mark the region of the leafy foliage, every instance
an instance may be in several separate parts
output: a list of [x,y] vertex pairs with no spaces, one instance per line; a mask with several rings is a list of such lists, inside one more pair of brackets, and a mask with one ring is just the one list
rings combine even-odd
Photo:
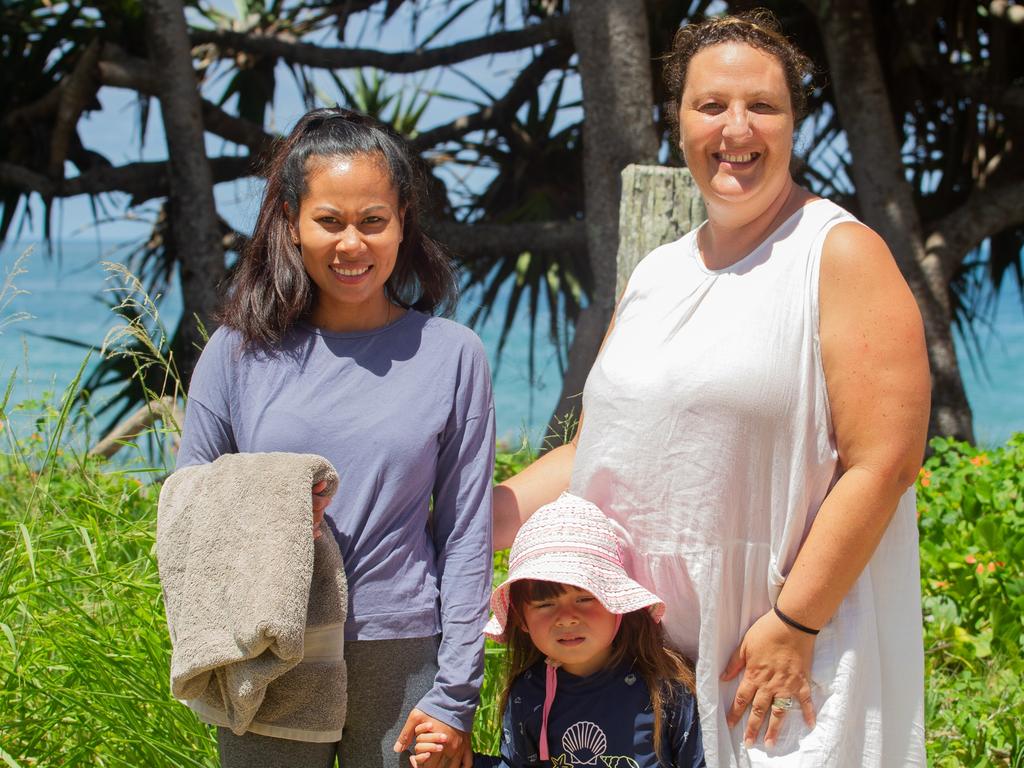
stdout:
[[329,73],[342,98],[340,105],[368,114],[391,126],[408,138],[413,138],[418,134],[421,119],[433,96],[433,92],[414,89],[409,90],[394,88],[385,74],[372,69],[368,73],[358,69],[353,76],[353,83],[349,85],[335,72]]
[[939,438],[932,441],[933,454],[922,469],[918,484],[920,544],[927,669],[930,678],[928,712],[931,734],[929,754],[934,766],[1024,764],[1024,742],[1018,730],[1024,719],[1024,698],[1019,689],[1024,673],[1024,434],[1018,432],[1003,449],[981,450],[964,443]]
[[[582,124],[578,121],[559,127],[560,114],[577,105],[561,103],[566,76],[561,76],[545,102],[538,92],[529,97],[525,114],[478,144],[463,142],[463,152],[475,155],[474,164],[495,172],[491,182],[473,196],[461,215],[481,223],[541,222],[583,218],[582,161]],[[545,306],[549,320],[546,336],[555,346],[560,370],[564,370],[573,326],[594,285],[586,254],[542,249],[524,250],[515,243],[466,261],[464,290],[481,289],[480,305],[468,320],[471,325],[486,323],[500,293],[511,284],[497,350],[498,361],[525,300],[530,337],[528,367],[531,380],[534,374],[539,308]]]

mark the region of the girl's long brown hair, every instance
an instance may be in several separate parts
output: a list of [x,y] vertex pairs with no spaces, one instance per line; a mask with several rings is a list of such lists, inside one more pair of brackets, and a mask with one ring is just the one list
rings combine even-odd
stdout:
[[[606,666],[614,667],[631,660],[633,668],[646,682],[651,698],[651,706],[654,718],[653,741],[659,761],[663,760],[661,745],[665,712],[680,687],[692,694],[695,694],[695,677],[691,663],[681,654],[668,646],[662,625],[653,621],[645,608],[622,615],[622,623],[612,645],[612,653]],[[571,587],[561,583],[536,580],[522,580],[511,584],[509,599],[510,604],[505,630],[507,648],[505,670],[505,681],[501,701],[501,713],[505,712],[512,683],[528,669],[545,657],[536,647],[525,629],[523,606],[530,601],[551,599],[565,593]]]

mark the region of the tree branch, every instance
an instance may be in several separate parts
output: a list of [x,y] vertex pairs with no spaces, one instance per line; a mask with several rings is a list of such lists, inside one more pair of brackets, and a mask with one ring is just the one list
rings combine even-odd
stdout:
[[967,254],[987,238],[1011,227],[1024,225],[1024,179],[987,188],[972,194],[965,203],[942,219],[926,239],[925,247],[929,254],[939,257],[947,281],[960,265]]
[[476,130],[508,122],[524,101],[532,95],[548,73],[553,70],[563,68],[572,56],[572,47],[567,44],[558,44],[546,48],[524,68],[503,97],[473,114],[462,116],[447,124],[439,126],[420,134],[410,142],[415,151],[420,151]]
[[[158,91],[159,75],[147,61],[129,55],[118,46],[109,43],[104,46],[102,59],[99,63],[99,76],[103,85],[130,89],[146,95],[156,96]],[[269,149],[277,137],[264,131],[262,127],[252,122],[230,114],[208,100],[201,99],[202,118],[206,130],[229,141],[247,147],[252,156],[263,156]]]
[[146,60],[131,56],[118,45],[108,42],[103,47],[100,61],[98,65],[100,80],[103,85],[134,90],[144,95],[155,96],[159,88],[159,74]]
[[77,123],[84,109],[95,99],[99,84],[96,78],[96,65],[99,59],[100,45],[98,39],[93,39],[86,47],[69,76],[64,79],[58,87],[61,93],[53,123],[50,147],[48,172],[52,176],[64,177],[64,165],[77,130]]
[[110,458],[126,443],[133,440],[157,421],[162,422],[164,428],[173,434],[173,443],[175,450],[180,442],[181,431],[184,421],[184,413],[176,399],[169,395],[146,403],[119,424],[105,437],[88,451],[89,455]]
[[11,110],[3,118],[5,125],[14,126],[18,121],[29,122],[48,117],[54,113],[59,107],[61,91],[59,85],[50,90],[46,94],[36,101]]
[[[583,252],[586,244],[585,227],[582,221],[569,220],[507,224],[476,223],[468,224],[438,221],[426,223],[429,234],[445,244],[454,255],[468,258],[508,250],[511,246],[518,250]],[[133,204],[167,194],[166,162],[143,162],[102,169],[62,181],[53,179],[24,167],[0,161],[0,185],[18,188],[28,192],[35,192],[49,199],[116,191],[133,194]],[[222,157],[209,160],[216,182],[231,180],[252,174],[248,157]]]
[[327,69],[370,67],[394,73],[416,72],[434,67],[449,65],[486,55],[514,51],[555,40],[570,40],[569,21],[564,17],[554,17],[519,30],[499,32],[446,46],[418,51],[390,53],[368,49],[342,48],[329,48],[319,45],[301,42],[281,36],[262,36],[225,30],[210,30],[192,29],[189,36],[193,44],[214,44],[225,53],[243,52],[282,58],[289,63]]
[[585,226],[582,221],[568,220],[563,221],[529,222],[509,224],[464,224],[452,222],[430,222],[426,228],[430,235],[446,245],[450,252],[461,260],[469,261],[478,256],[493,256],[495,252],[503,252],[514,248],[518,251],[546,251],[583,252],[586,246]]
[[[132,196],[131,205],[135,206],[154,198],[166,196],[169,190],[166,161],[132,163],[120,166],[100,167],[70,179],[58,180],[23,166],[6,162],[0,162],[0,186],[12,187],[28,192],[35,192],[48,199],[72,197],[83,194],[93,195],[109,192],[122,192]],[[255,174],[251,156],[223,156],[209,160],[214,183],[234,180]]]

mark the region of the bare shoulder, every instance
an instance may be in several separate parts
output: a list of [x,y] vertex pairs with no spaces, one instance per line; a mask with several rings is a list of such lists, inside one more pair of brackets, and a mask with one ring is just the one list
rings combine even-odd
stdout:
[[917,303],[883,239],[868,227],[854,222],[836,225],[824,242],[819,288],[820,304],[820,333],[822,358],[840,452],[847,467],[868,455],[886,457],[884,464],[911,466],[920,459],[927,419],[930,386],[923,326]]
[[[918,308],[909,287],[884,240],[870,228],[857,222],[847,222],[835,226],[829,233],[823,246],[819,289],[822,324],[848,316],[850,320],[862,322],[868,314],[885,326],[895,321],[900,326],[920,328],[921,320]],[[896,329],[889,325],[890,331]]]
[[854,279],[866,277],[882,277],[889,273],[896,276],[900,276],[895,260],[884,240],[873,230],[858,222],[846,222],[835,225],[828,234],[823,246],[821,270],[823,278],[836,279]]

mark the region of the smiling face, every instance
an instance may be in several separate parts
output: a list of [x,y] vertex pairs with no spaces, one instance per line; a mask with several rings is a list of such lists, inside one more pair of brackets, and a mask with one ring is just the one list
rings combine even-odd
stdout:
[[370,154],[347,157],[315,158],[309,162],[305,192],[296,216],[290,218],[290,231],[294,243],[300,247],[304,266],[318,290],[310,321],[315,325],[330,331],[368,330],[386,324],[393,315],[384,288],[395,266],[403,233],[403,215],[398,196],[387,174],[382,159]]
[[527,600],[522,607],[524,629],[538,650],[546,656],[562,663],[562,667],[571,674],[582,676],[592,674],[602,668],[611,656],[613,642],[617,628],[617,616],[609,611],[589,592],[564,584],[565,591],[555,596]]
[[705,48],[690,59],[680,103],[679,121],[681,150],[712,216],[725,207],[735,216],[735,209],[744,209],[744,218],[751,219],[763,211],[788,190],[790,182],[789,170],[794,122],[790,95],[782,65],[777,58],[744,43],[729,42]]

